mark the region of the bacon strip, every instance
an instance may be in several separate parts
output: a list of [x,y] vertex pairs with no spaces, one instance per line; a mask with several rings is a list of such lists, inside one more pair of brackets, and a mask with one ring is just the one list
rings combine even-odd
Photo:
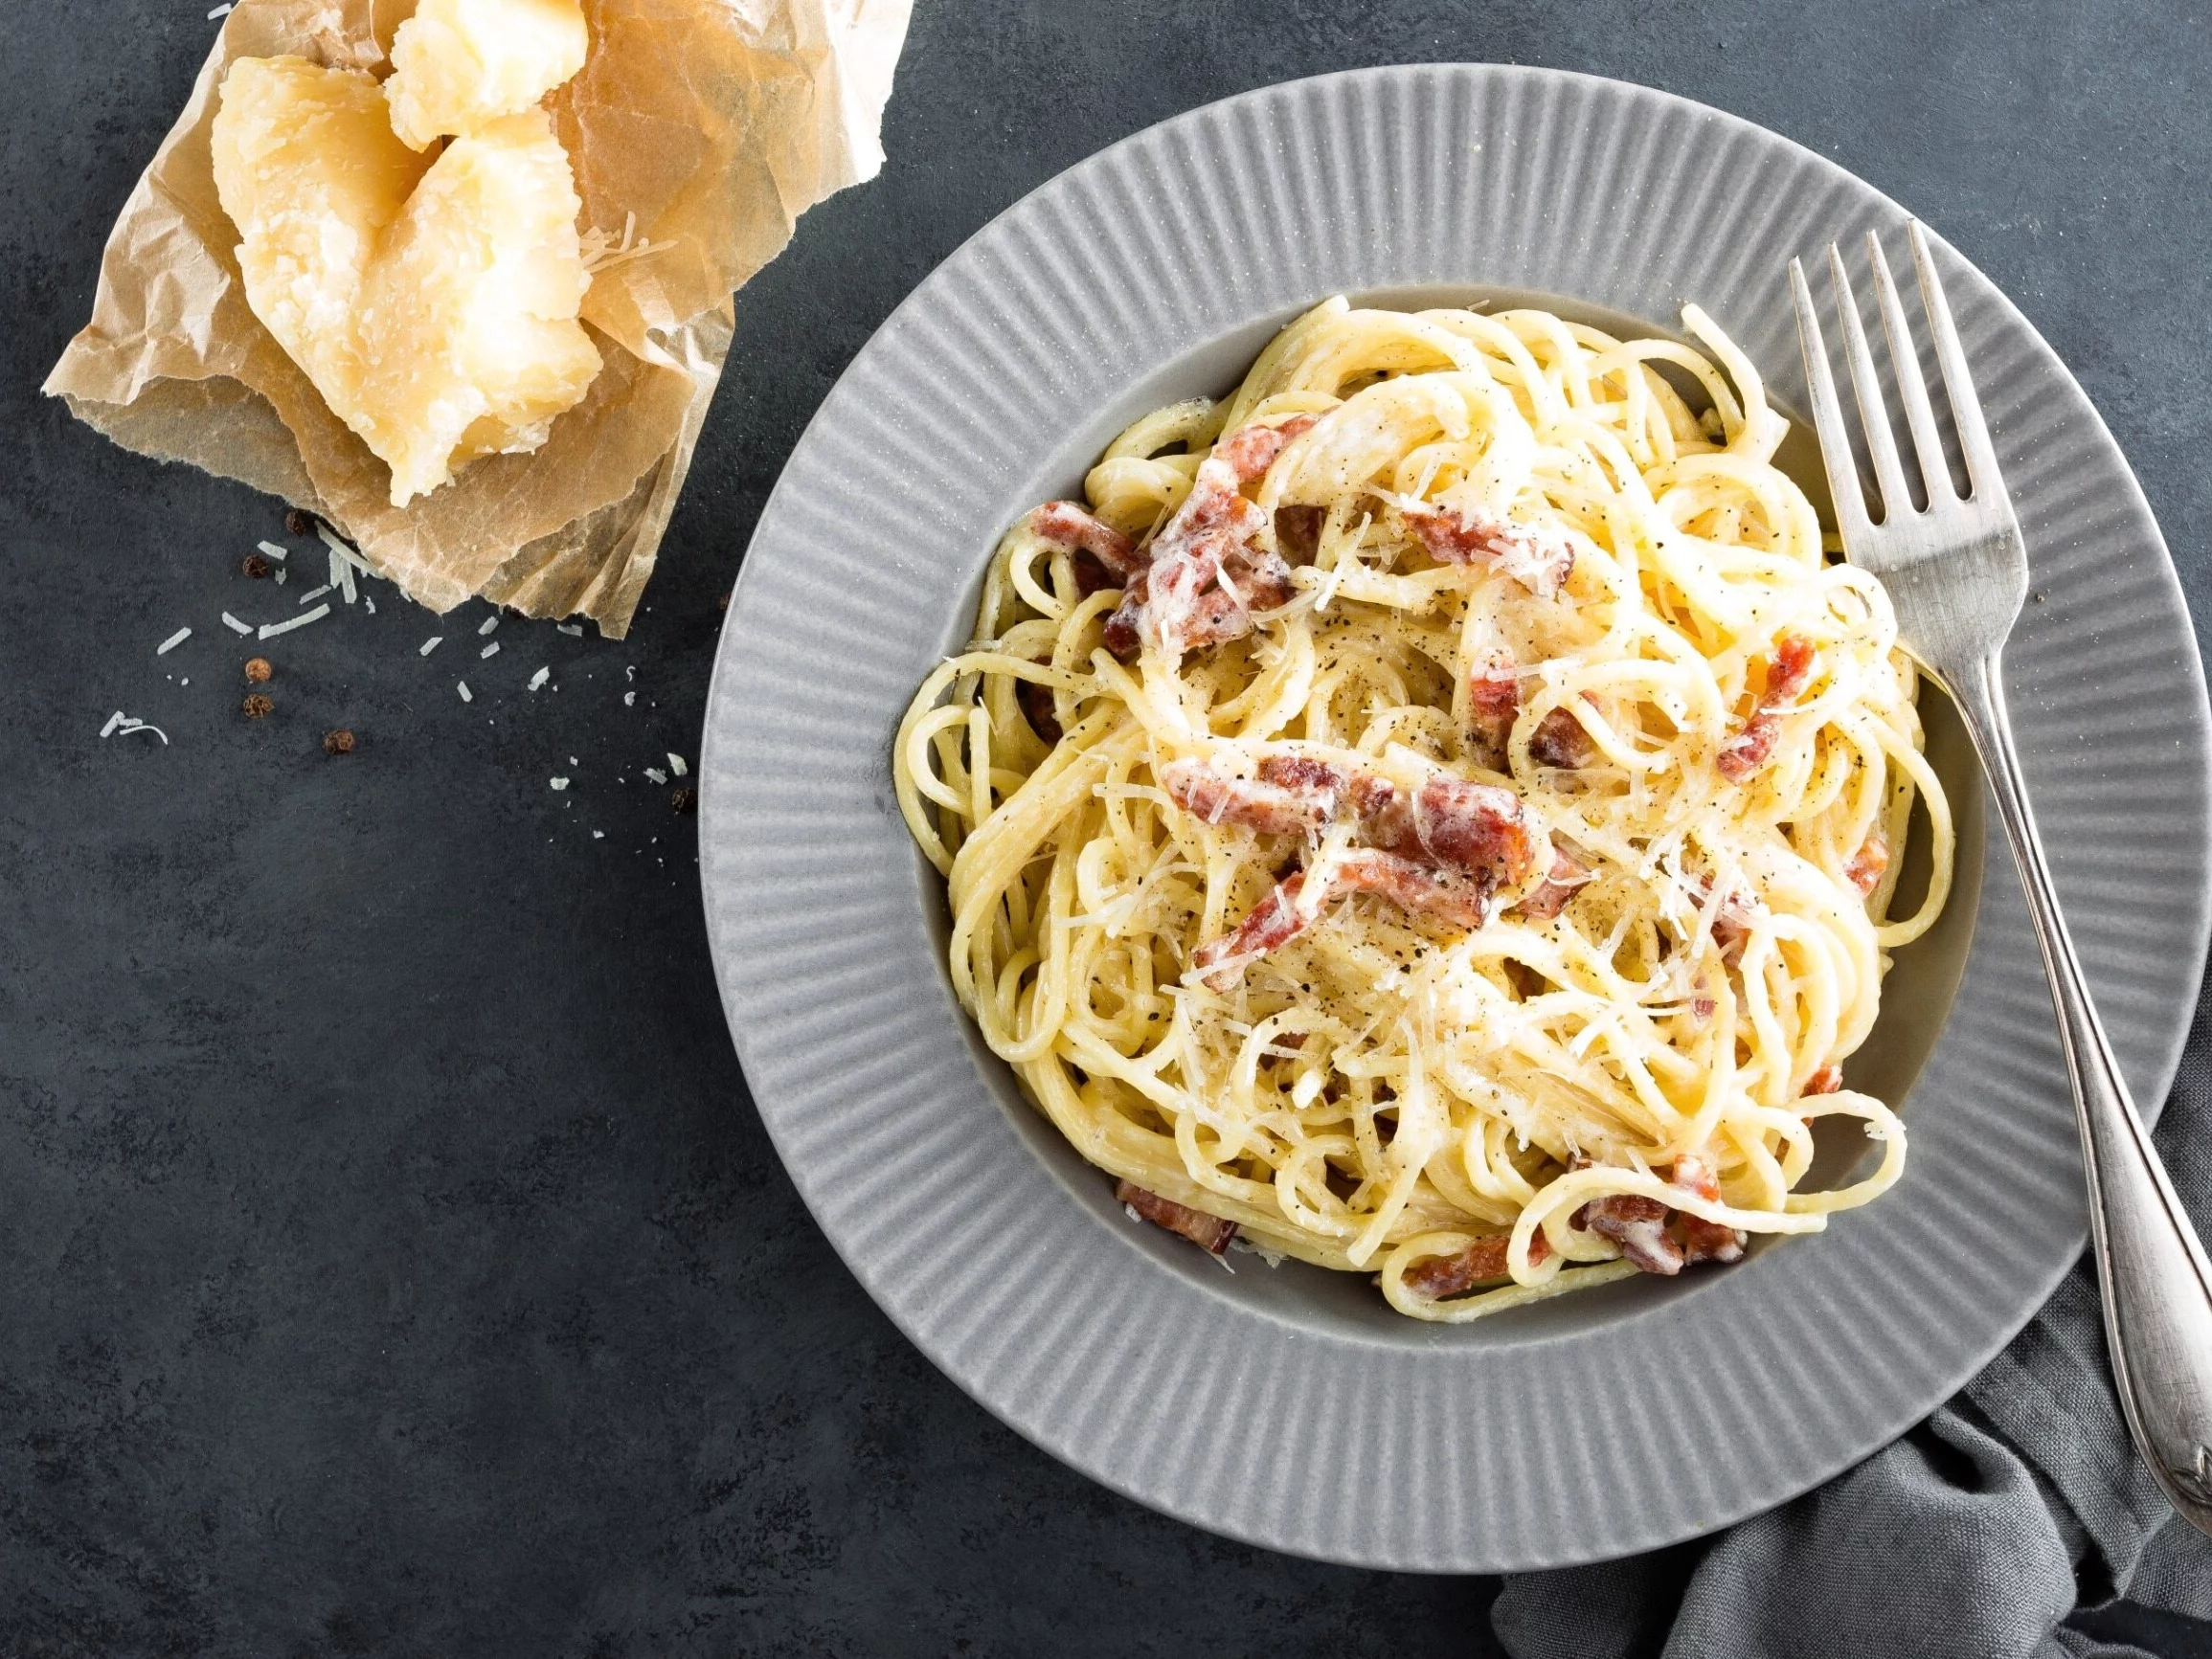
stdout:
[[1716,765],[1724,777],[1732,782],[1744,781],[1768,763],[1781,732],[1780,720],[1774,709],[1794,700],[1809,682],[1816,655],[1812,642],[1800,635],[1785,634],[1776,639],[1773,656],[1767,661],[1765,689],[1741,730],[1721,747]]
[[1657,1199],[1635,1194],[1618,1194],[1586,1203],[1577,1213],[1576,1223],[1616,1243],[1622,1254],[1642,1272],[1674,1277],[1684,1264],[1682,1250],[1665,1230],[1670,1208]]
[[1885,839],[1878,829],[1870,835],[1846,864],[1844,876],[1862,897],[1870,897],[1883,879],[1890,861],[1890,848]]
[[1591,879],[1591,871],[1577,857],[1554,841],[1553,861],[1542,883],[1521,899],[1515,908],[1525,919],[1545,921],[1556,918],[1575,893]]
[[1238,1231],[1236,1224],[1161,1197],[1126,1179],[1120,1179],[1116,1190],[1117,1200],[1136,1211],[1143,1219],[1185,1238],[1217,1257],[1224,1254]]
[[1573,547],[1557,528],[1521,525],[1478,509],[1460,509],[1419,504],[1400,509],[1407,526],[1438,562],[1461,566],[1486,563],[1517,580],[1532,592],[1546,596],[1557,594],[1573,568]]
[[1256,613],[1279,608],[1296,594],[1290,564],[1281,553],[1259,547],[1255,541],[1269,522],[1258,506],[1242,495],[1241,486],[1261,477],[1287,442],[1312,425],[1317,416],[1298,415],[1275,426],[1249,425],[1218,441],[1198,469],[1189,493],[1138,560],[1104,635],[1108,649],[1123,661],[1136,656],[1148,641],[1172,658],[1190,649],[1237,639],[1253,631]]
[[1469,666],[1467,684],[1468,729],[1473,751],[1482,763],[1499,772],[1507,767],[1510,734],[1520,709],[1519,678],[1511,659],[1501,652],[1491,652]]
[[1596,748],[1581,722],[1569,708],[1563,706],[1548,711],[1530,735],[1529,757],[1536,765],[1562,770],[1574,770],[1589,764],[1596,755]]
[[1486,884],[1443,873],[1397,854],[1372,849],[1354,849],[1345,853],[1334,867],[1327,896],[1363,892],[1384,897],[1407,912],[1432,916],[1448,924],[1471,930],[1481,927],[1488,917],[1492,889]]
[[1830,1063],[1816,1069],[1807,1080],[1802,1092],[1806,1096],[1833,1093],[1839,1091],[1842,1086],[1842,1072],[1840,1065]]
[[1090,553],[1115,576],[1126,580],[1143,569],[1145,561],[1128,537],[1073,502],[1053,501],[1037,507],[1030,516],[1030,529],[1041,538],[1073,550]]
[[1159,773],[1161,784],[1177,805],[1210,824],[1232,823],[1265,834],[1300,835],[1320,828],[1335,816],[1336,793],[1333,788],[1289,786],[1270,779],[1264,764],[1259,781],[1229,777],[1201,762],[1181,758],[1163,765]]
[[1299,413],[1273,426],[1251,422],[1217,441],[1210,455],[1230,466],[1240,483],[1252,483],[1263,478],[1285,447],[1318,422],[1319,415]]
[[1320,907],[1309,916],[1300,908],[1298,901],[1305,884],[1305,873],[1299,870],[1284,878],[1228,933],[1199,946],[1192,957],[1202,982],[1222,995],[1235,988],[1247,961],[1280,948],[1304,931],[1318,915]]
[[[1456,1255],[1426,1258],[1405,1273],[1403,1283],[1415,1293],[1433,1301],[1457,1295],[1481,1283],[1506,1276],[1509,1234],[1484,1235]],[[1541,1227],[1532,1234],[1528,1253],[1531,1266],[1539,1266],[1549,1257],[1549,1243]]]
[[[1737,1230],[1684,1212],[1676,1212],[1685,1267],[1710,1261],[1726,1265],[1742,1259],[1747,1238]],[[1705,1160],[1693,1155],[1686,1155],[1677,1159],[1669,1176],[1672,1184],[1705,1201],[1720,1201],[1717,1174]]]
[[1161,782],[1177,803],[1211,823],[1233,822],[1266,833],[1300,833],[1342,818],[1346,808],[1369,841],[1381,851],[1419,860],[1472,880],[1487,893],[1520,886],[1532,874],[1537,841],[1534,827],[1520,797],[1510,789],[1440,775],[1427,779],[1409,800],[1385,778],[1307,756],[1275,752],[1260,760],[1257,780],[1232,779],[1196,761],[1176,760],[1162,768]]

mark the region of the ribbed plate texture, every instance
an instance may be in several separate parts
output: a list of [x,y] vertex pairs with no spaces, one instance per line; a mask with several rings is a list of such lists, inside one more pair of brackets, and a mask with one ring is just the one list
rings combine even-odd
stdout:
[[[1566,296],[1672,330],[1692,299],[1735,335],[1787,404],[1806,405],[1784,263],[1879,228],[1900,253],[1902,210],[1831,163],[1745,122],[1643,87],[1540,70],[1453,64],[1356,72],[1256,91],[1151,128],[1051,180],[967,242],[891,317],[824,402],[764,511],[733,599],[706,719],[703,896],[728,1014],[758,1110],[830,1242],[890,1315],[958,1384],[1035,1443],[1114,1488],[1205,1528],[1307,1556],[1399,1569],[1478,1571],[1560,1564],[1644,1550],[1720,1526],[1808,1489],[1899,1434],[1973,1375],[2046,1296],[2085,1239],[2079,1152],[2045,989],[2009,860],[1990,847],[1963,980],[1943,1033],[1903,1108],[1912,1139],[1907,1177],[1874,1207],[1703,1279],[1618,1286],[1457,1330],[1394,1319],[1364,1283],[1244,1259],[1235,1277],[1173,1240],[1131,1226],[967,1030],[942,973],[942,891],[909,844],[889,782],[890,736],[915,684],[966,633],[980,571],[1008,522],[1079,475],[1120,423],[1168,397],[1227,391],[1275,325],[1326,294],[1449,284]],[[2203,683],[2176,574],[2129,468],[2071,376],[1997,289],[1940,242],[1939,257],[2028,542],[2037,592],[2005,657],[2020,746],[2077,942],[2135,1098],[2161,1100],[2184,1039],[2206,941],[2208,736]]]

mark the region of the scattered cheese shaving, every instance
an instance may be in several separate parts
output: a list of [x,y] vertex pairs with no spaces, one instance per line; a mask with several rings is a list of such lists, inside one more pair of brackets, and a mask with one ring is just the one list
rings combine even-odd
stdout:
[[556,632],[573,637],[582,637],[583,630],[580,624],[556,623]]
[[219,4],[209,11],[206,15],[208,20],[216,20],[228,14],[234,8],[235,0],[223,0],[223,4]]
[[375,605],[372,595],[363,594],[362,598],[368,614],[375,615]]
[[338,565],[338,573],[339,584],[343,591],[344,602],[350,605],[355,603],[357,596],[353,567],[350,562],[341,559]]
[[532,676],[528,684],[528,689],[533,692],[542,687],[550,678],[550,666],[541,666]]
[[434,636],[425,640],[418,650],[418,655],[426,657],[439,645],[442,642],[442,636]]
[[680,778],[687,775],[688,769],[685,760],[680,754],[670,751],[667,755],[670,770],[673,775]]
[[549,779],[549,787],[555,791],[567,790],[572,779],[566,776],[555,776]]
[[461,700],[466,703],[473,701],[472,695],[464,681],[459,681],[456,685]]
[[281,623],[262,625],[259,631],[259,638],[263,640],[307,625],[328,615],[330,609],[327,601],[313,610]]
[[625,706],[634,706],[636,694],[634,691],[625,691],[623,701]]
[[189,625],[179,629],[161,643],[157,648],[157,655],[164,655],[190,638],[192,631]]
[[304,606],[333,591],[332,584],[326,583],[300,596],[298,604]]
[[480,660],[487,659],[496,654],[502,649],[499,641],[491,641],[484,646],[480,653]]
[[278,586],[285,585],[289,572],[284,569],[280,568],[273,573],[273,580]]
[[141,731],[151,731],[168,747],[169,742],[165,732],[148,723],[117,710],[103,727],[100,735],[104,739],[112,732],[126,735]]
[[656,784],[666,784],[668,775],[659,768],[647,767],[643,769],[643,774]]
[[286,560],[288,556],[288,550],[277,544],[266,540],[261,540],[257,545],[260,551],[280,562]]
[[485,620],[478,631],[480,637],[490,635],[498,626],[501,618],[499,615],[495,612]]
[[221,620],[228,626],[239,635],[250,635],[254,633],[253,627],[227,612],[221,613]]
[[604,832],[599,830],[595,829],[592,833],[594,840],[604,839]]

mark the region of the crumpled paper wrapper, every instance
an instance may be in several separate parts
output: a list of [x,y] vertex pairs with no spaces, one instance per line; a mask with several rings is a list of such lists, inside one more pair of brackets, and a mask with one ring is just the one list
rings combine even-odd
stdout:
[[654,563],[732,339],[732,292],[782,248],[804,209],[881,168],[879,130],[912,0],[584,0],[592,45],[584,70],[549,99],[584,206],[580,228],[620,239],[633,214],[636,242],[666,245],[598,271],[581,314],[606,365],[581,403],[562,415],[536,453],[484,458],[403,510],[389,505],[390,472],[339,419],[249,308],[235,255],[239,235],[216,200],[209,136],[223,74],[236,58],[293,53],[323,63],[387,73],[392,35],[417,0],[244,0],[229,15],[185,107],[124,208],[106,244],[92,321],[71,343],[43,388],[124,447],[248,482],[327,519],[379,573],[440,613],[477,594],[536,617],[591,616],[610,637],[624,635]]

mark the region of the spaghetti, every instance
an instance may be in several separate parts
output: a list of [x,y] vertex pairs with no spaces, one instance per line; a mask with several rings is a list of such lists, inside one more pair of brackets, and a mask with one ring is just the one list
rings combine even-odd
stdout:
[[[1872,1027],[1888,953],[1932,924],[1952,882],[1952,816],[1921,751],[1915,679],[1877,580],[1825,555],[1814,507],[1772,460],[1786,428],[1741,351],[1695,306],[1682,318],[1711,355],[1665,339],[1619,340],[1543,311],[1359,310],[1331,299],[1284,328],[1228,400],[1175,403],[1128,427],[1085,479],[1087,504],[1047,503],[1008,532],[988,568],[972,644],[922,684],[895,740],[895,790],[916,842],[948,882],[951,975],[961,1003],[1054,1124],[1140,1214],[1199,1241],[1372,1273],[1402,1313],[1454,1322],[1627,1274],[1738,1258],[1750,1233],[1812,1233],[1898,1178],[1906,1136],[1883,1102],[1841,1086],[1840,1067]],[[1839,1191],[1801,1191],[1820,1117],[1855,1117],[1884,1149],[1874,1173]],[[1914,799],[1931,826],[1932,872],[1913,915],[1887,915]]]

